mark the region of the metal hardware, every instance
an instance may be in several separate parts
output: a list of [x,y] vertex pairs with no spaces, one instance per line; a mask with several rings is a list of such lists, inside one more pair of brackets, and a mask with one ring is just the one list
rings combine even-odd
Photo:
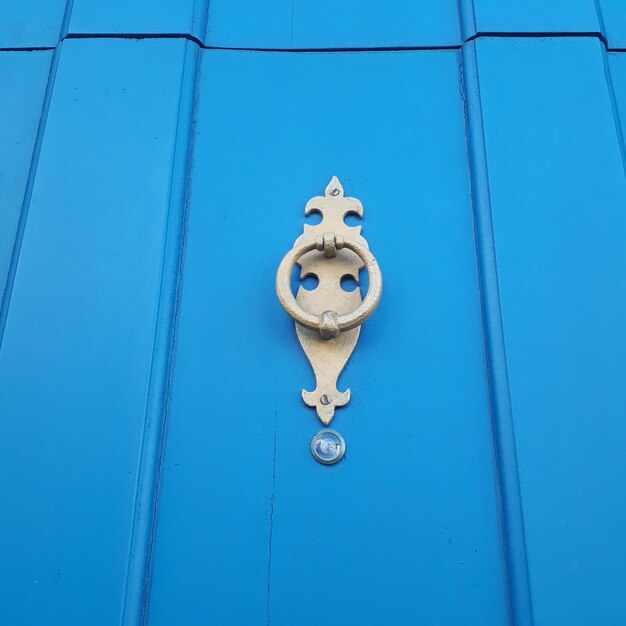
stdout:
[[[333,419],[335,408],[346,405],[350,398],[350,390],[339,392],[336,386],[338,377],[348,360],[357,342],[361,325],[373,312],[379,303],[382,292],[382,277],[377,261],[369,250],[367,242],[361,235],[361,226],[347,226],[343,219],[350,213],[363,217],[363,208],[359,200],[344,196],[343,187],[337,178],[333,176],[325,191],[325,195],[312,198],[305,207],[305,215],[315,212],[322,213],[322,221],[316,226],[305,224],[303,233],[280,263],[276,278],[276,289],[279,301],[285,310],[294,320],[299,341],[315,373],[316,389],[312,392],[302,390],[302,396],[306,405],[316,408],[318,417],[326,426]],[[290,286],[291,274],[295,263],[301,266],[301,277],[316,276],[320,282],[312,292],[301,287],[294,299]],[[359,271],[364,266],[369,274],[369,289],[363,301],[359,289],[346,293],[339,283],[343,277],[350,276],[358,283]]]
[[[327,232],[312,241],[306,241],[296,246],[286,254],[278,268],[277,277],[277,292],[279,300],[286,311],[297,323],[309,329],[318,331],[322,339],[334,339],[341,332],[353,329],[360,325],[373,313],[379,302],[382,292],[382,276],[375,259],[368,249],[354,242],[345,240],[333,232]],[[324,253],[326,258],[333,258],[344,248],[351,250],[359,256],[369,274],[369,288],[365,298],[355,311],[341,316],[331,310],[322,311],[321,315],[316,315],[303,309],[291,292],[289,281],[294,264],[307,253],[315,249]]]
[[342,459],[345,453],[346,448],[345,441],[341,435],[336,431],[332,430],[322,430],[315,435],[311,442],[311,450],[312,454],[317,461],[326,465],[331,465],[336,463]]

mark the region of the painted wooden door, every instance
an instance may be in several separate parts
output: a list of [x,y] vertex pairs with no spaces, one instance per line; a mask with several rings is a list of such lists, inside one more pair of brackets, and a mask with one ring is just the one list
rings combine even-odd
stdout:
[[[0,282],[3,288],[0,360],[1,624],[9,626],[232,624],[611,626],[626,621],[626,482],[626,189],[622,124],[626,111],[626,13],[618,1],[509,2],[433,0],[418,3],[238,2],[44,2],[0,4],[0,194]],[[305,201],[321,193],[333,174],[364,204],[363,229],[384,273],[385,290],[380,308],[367,325],[340,384],[352,388],[351,404],[337,412],[333,425],[348,441],[346,458],[331,468],[316,463],[307,447],[321,424],[299,396],[314,380],[291,323],[276,300],[273,283],[277,265],[302,228]]]

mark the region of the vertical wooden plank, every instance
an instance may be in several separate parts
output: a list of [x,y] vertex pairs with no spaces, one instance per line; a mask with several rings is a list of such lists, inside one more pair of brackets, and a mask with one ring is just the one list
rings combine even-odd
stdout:
[[206,28],[206,16],[209,0],[112,0],[100,3],[89,0],[74,0],[72,14],[69,26],[69,34],[147,35],[172,34],[183,36],[187,35],[203,39]]
[[[287,624],[324,622],[330,624],[507,623],[493,464],[493,446],[484,361],[457,52],[286,54],[205,51],[196,128],[187,249],[155,548],[149,624]],[[368,323],[344,378],[354,394],[350,406],[339,412],[333,425],[347,437],[347,459],[332,469],[315,463],[307,446],[320,425],[313,412],[302,404],[299,391],[313,382],[290,321],[277,303],[273,284],[277,263],[301,231],[303,203],[321,190],[333,173],[365,204],[365,232],[385,274],[385,292],[380,309]],[[318,85],[325,85],[337,97],[315,98]]]
[[484,127],[475,42],[468,42],[461,49],[462,87],[466,117],[466,126],[476,247],[487,370],[494,437],[494,448],[496,459],[499,508],[503,538],[503,551],[505,571],[507,608],[511,626],[533,626],[533,621],[521,497],[511,402],[497,273]]
[[451,46],[459,44],[459,35],[456,0],[428,0],[417,2],[410,0],[393,0],[383,6],[378,3],[353,0],[338,3],[331,0],[279,0],[272,3],[271,9],[252,0],[214,0],[210,3],[207,41],[209,45],[222,47],[292,48],[343,48],[437,46]]
[[0,49],[33,48],[52,47],[56,45],[60,39],[62,26],[66,9],[66,0],[25,0],[13,1],[7,0],[0,3]]
[[152,550],[156,516],[158,488],[165,427],[167,399],[169,394],[180,289],[183,243],[187,215],[190,155],[192,144],[192,130],[196,101],[197,74],[199,65],[199,46],[189,41],[185,46],[184,65],[181,78],[180,98],[169,189],[169,204],[163,253],[162,272],[148,394],[138,470],[133,527],[130,544],[121,626],[144,626],[150,582]]
[[479,33],[600,33],[601,30],[594,0],[473,0],[475,16],[476,30]]
[[0,518],[0,533],[4,538],[0,560],[12,565],[1,570],[0,622],[8,624],[115,624],[119,621],[127,567],[139,457],[151,371],[162,274],[165,227],[168,216],[185,46],[186,41],[96,41],[64,42],[42,148],[0,358],[0,413],[3,417],[3,434],[0,440],[0,493],[6,511]]
[[564,623],[575,626],[622,624],[626,613],[626,571],[623,566],[626,487],[622,477],[626,472],[626,393],[626,326],[623,318],[626,302],[626,187],[620,147],[605,74],[602,43],[595,39],[550,39],[483,40],[476,42],[502,313],[526,531],[529,571],[536,626]]
[[2,84],[11,87],[0,90],[0,189],[2,208],[0,212],[0,302],[2,302],[17,231],[32,162],[37,155],[33,155],[52,58],[52,51],[38,51],[34,52],[0,52],[0,80]]

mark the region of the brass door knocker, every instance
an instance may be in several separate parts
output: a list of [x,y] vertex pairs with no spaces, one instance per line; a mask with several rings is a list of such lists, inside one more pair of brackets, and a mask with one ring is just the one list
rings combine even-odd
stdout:
[[[325,195],[312,198],[305,207],[305,215],[318,211],[322,216],[322,221],[314,226],[305,224],[303,233],[280,263],[276,278],[276,290],[280,303],[294,321],[299,341],[315,373],[316,389],[312,392],[302,390],[303,401],[310,407],[315,407],[319,418],[326,426],[333,419],[335,408],[346,405],[350,398],[350,389],[343,392],[337,390],[337,380],[356,345],[362,325],[376,309],[382,295],[382,275],[376,260],[369,250],[367,242],[361,235],[361,226],[347,226],[344,221],[345,215],[352,214],[363,217],[362,203],[355,198],[345,197],[343,187],[337,178],[333,176],[325,191]],[[359,270],[365,266],[369,276],[369,288],[363,301],[359,289],[349,292],[341,288],[341,278],[350,275],[358,284]],[[300,287],[295,298],[290,290],[291,273],[296,262],[301,268],[301,278],[316,276],[320,282],[312,291]]]

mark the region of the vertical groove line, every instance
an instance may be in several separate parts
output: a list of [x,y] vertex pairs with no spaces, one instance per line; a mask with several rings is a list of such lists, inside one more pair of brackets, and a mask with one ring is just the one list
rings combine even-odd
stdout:
[[457,0],[457,9],[460,33],[460,38],[461,42],[465,42],[476,35],[477,31],[474,3],[473,0]]
[[176,334],[184,255],[193,136],[200,53],[198,47],[186,41],[180,89],[179,105],[165,232],[158,311],[155,329],[150,377],[136,485],[134,510],[124,593],[120,622],[121,626],[141,626],[146,622],[150,587],[153,550],[157,519],[157,506],[173,365],[175,354]]
[[598,21],[598,24],[600,31],[601,36],[604,38],[606,47],[608,48],[608,34],[606,30],[603,13],[600,4],[600,0],[594,0],[594,4]]
[[471,190],[482,317],[493,431],[499,510],[502,535],[506,595],[511,626],[532,626],[533,621],[522,504],[508,375],[502,315],[501,311],[485,140],[476,48],[474,42],[463,46],[460,56],[461,70],[461,91],[464,102]]
[[626,175],[626,147],[622,121],[616,96],[612,76],[609,61],[609,53],[604,46],[600,45],[600,54],[602,55],[603,67],[607,87],[607,91],[614,121],[617,138],[619,146],[620,154],[625,175]]
[[194,0],[193,5],[191,34],[197,41],[199,46],[204,48],[208,35],[208,26],[209,0]]
[[[3,295],[0,304],[0,349],[3,342],[12,295],[30,206],[40,156],[55,82],[62,49],[61,41],[53,50],[46,88],[42,104],[42,108],[34,145],[25,189],[21,207]],[[73,5],[73,0],[67,0],[59,34],[62,41],[67,31]]]

